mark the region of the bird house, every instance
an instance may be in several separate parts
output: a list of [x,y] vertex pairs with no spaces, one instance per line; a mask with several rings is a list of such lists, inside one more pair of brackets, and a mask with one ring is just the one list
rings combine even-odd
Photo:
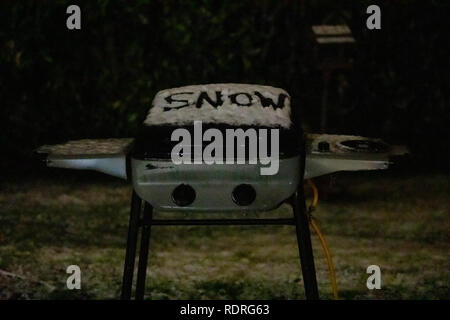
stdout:
[[311,27],[315,38],[314,51],[314,58],[318,69],[325,70],[344,69],[351,68],[353,57],[353,49],[355,40],[349,27],[345,24],[341,24],[331,25],[326,24],[322,25],[315,25]]

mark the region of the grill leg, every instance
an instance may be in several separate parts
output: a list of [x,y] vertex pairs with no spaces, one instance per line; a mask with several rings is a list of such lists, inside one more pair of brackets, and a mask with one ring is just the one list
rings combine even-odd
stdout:
[[[292,199],[292,203],[296,228],[297,240],[299,249],[299,253],[305,290],[306,299],[311,300],[315,300],[319,299],[315,268],[311,240],[309,225],[309,218],[306,211],[304,195],[302,190],[298,190]],[[303,188],[303,184],[301,182],[299,188]]]
[[145,202],[144,207],[144,211],[142,223],[142,231],[140,248],[138,270],[136,286],[136,300],[143,300],[144,296],[146,275],[148,259],[151,228],[153,211],[153,207],[149,203]]
[[137,239],[139,228],[139,221],[141,209],[142,201],[133,189],[131,200],[131,206],[129,224],[127,243],[126,253],[124,267],[122,286],[121,297],[122,300],[131,300],[132,283],[133,277],[136,252]]

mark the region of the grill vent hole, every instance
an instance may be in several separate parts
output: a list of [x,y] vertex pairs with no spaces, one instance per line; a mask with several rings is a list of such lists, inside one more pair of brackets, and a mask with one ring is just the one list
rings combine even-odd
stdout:
[[172,199],[175,204],[181,207],[187,206],[193,203],[196,197],[196,195],[195,190],[189,185],[185,184],[181,184],[175,188],[172,193]]
[[256,192],[254,188],[251,185],[247,184],[241,184],[234,188],[233,192],[232,193],[232,198],[233,202],[240,206],[247,206],[251,204],[255,200],[256,196]]

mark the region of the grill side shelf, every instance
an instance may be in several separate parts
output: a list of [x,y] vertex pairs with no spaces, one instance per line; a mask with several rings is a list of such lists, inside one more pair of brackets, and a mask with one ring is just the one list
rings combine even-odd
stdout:
[[53,167],[82,170],[92,170],[97,171],[123,179],[127,179],[127,155],[133,144],[134,139],[128,138],[122,139],[88,139],[68,141],[66,143],[54,145],[46,145],[39,148],[35,151],[39,158],[46,162],[47,167]]

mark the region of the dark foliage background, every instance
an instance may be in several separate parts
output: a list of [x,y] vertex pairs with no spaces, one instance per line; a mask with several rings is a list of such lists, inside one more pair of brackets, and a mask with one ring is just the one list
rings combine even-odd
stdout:
[[[15,169],[32,168],[32,150],[42,144],[58,143],[70,139],[133,136],[158,90],[182,85],[217,82],[259,83],[283,87],[292,95],[294,105],[307,129],[313,131],[318,130],[322,87],[321,73],[315,68],[311,55],[312,40],[311,25],[318,24],[331,15],[337,15],[347,21],[356,39],[354,65],[351,72],[333,74],[330,86],[329,109],[329,132],[355,134],[384,138],[387,142],[407,144],[411,147],[417,163],[426,167],[447,166],[449,157],[449,143],[448,12],[447,1],[376,1],[382,12],[382,30],[369,31],[366,27],[366,8],[374,1],[260,1],[252,0],[230,1],[75,1],[0,1],[0,144],[3,155],[0,166],[11,173]],[[66,29],[66,9],[69,4],[80,4],[82,29],[77,32]]]

